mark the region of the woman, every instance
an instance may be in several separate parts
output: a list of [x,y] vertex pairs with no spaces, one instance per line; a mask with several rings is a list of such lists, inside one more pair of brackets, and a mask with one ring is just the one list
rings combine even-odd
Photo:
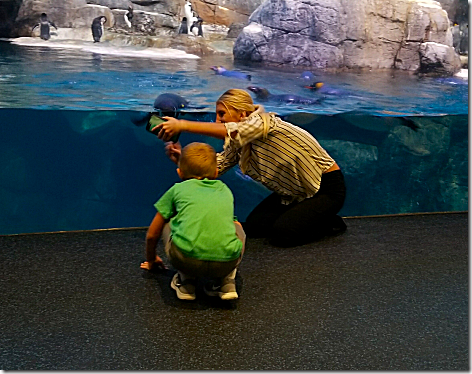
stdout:
[[[224,139],[224,150],[217,155],[219,176],[238,163],[242,172],[274,192],[261,202],[248,216],[243,226],[248,237],[267,237],[271,239],[271,243],[278,246],[293,246],[307,243],[324,236],[343,231],[347,228],[341,217],[336,215],[343,206],[345,195],[344,177],[338,165],[308,132],[281,119],[273,113],[266,113],[262,106],[254,105],[252,98],[246,91],[238,89],[230,89],[221,96],[216,103],[216,123],[197,122],[166,117],[166,121],[156,131],[158,137],[166,141],[182,131]],[[177,163],[181,152],[180,144],[168,143],[165,149],[170,159]]]

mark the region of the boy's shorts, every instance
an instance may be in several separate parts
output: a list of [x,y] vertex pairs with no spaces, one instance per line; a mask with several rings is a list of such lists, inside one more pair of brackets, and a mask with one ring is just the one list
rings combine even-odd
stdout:
[[194,258],[185,256],[180,250],[172,241],[170,234],[170,226],[166,224],[163,230],[162,237],[164,242],[166,255],[174,268],[188,276],[195,277],[223,278],[233,271],[240,263],[244,251],[245,235],[241,228],[236,225],[237,236],[243,241],[243,249],[239,258],[229,261],[224,262],[199,260]]

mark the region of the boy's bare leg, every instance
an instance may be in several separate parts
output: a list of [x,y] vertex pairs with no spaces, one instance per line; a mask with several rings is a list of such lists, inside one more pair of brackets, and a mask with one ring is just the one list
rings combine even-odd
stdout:
[[236,230],[236,235],[241,241],[243,245],[241,254],[240,259],[241,260],[245,249],[246,237],[246,235],[242,226],[241,223],[237,222],[234,222]]
[[164,249],[167,257],[169,258],[169,252],[171,245],[171,231],[169,223],[166,223],[163,228],[161,237],[164,245]]
[[235,223],[236,233],[237,236],[241,241],[243,245],[242,247],[241,254],[235,269],[228,275],[223,279],[229,278],[227,279],[235,279],[236,275],[237,269],[242,259],[245,250],[246,236],[246,235],[240,222],[233,222]]
[[218,293],[221,299],[226,300],[237,299],[238,295],[236,290],[235,279],[237,273],[238,267],[242,259],[244,252],[245,248],[246,236],[241,224],[239,222],[235,222],[236,234],[238,238],[242,241],[243,245],[240,257],[238,263],[234,269],[225,277],[221,279],[220,289]]

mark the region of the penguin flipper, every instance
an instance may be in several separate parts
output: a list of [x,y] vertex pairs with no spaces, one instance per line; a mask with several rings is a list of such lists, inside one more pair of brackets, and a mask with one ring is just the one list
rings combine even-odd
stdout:
[[405,126],[406,126],[410,128],[414,131],[417,132],[420,127],[412,120],[407,117],[400,117],[401,121],[401,123]]
[[133,114],[130,118],[131,122],[135,125],[137,126],[141,126],[146,125],[149,120],[151,116],[151,113],[147,112],[139,112],[135,114]]
[[192,109],[196,109],[198,110],[205,109],[208,107],[206,106],[202,106],[188,105],[187,108]]

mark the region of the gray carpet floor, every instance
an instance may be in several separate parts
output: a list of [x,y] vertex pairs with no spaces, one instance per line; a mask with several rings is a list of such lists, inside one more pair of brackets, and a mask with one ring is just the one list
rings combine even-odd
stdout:
[[404,216],[347,219],[348,229],[344,234],[296,248],[275,248],[260,239],[248,239],[246,252],[237,277],[239,300],[228,302],[206,296],[200,287],[194,302],[179,301],[169,285],[174,269],[149,274],[139,268],[144,256],[145,229],[118,230],[6,236],[0,237],[1,265],[0,370],[194,370],[460,370],[469,370],[468,306],[469,302],[468,213],[452,213]]

